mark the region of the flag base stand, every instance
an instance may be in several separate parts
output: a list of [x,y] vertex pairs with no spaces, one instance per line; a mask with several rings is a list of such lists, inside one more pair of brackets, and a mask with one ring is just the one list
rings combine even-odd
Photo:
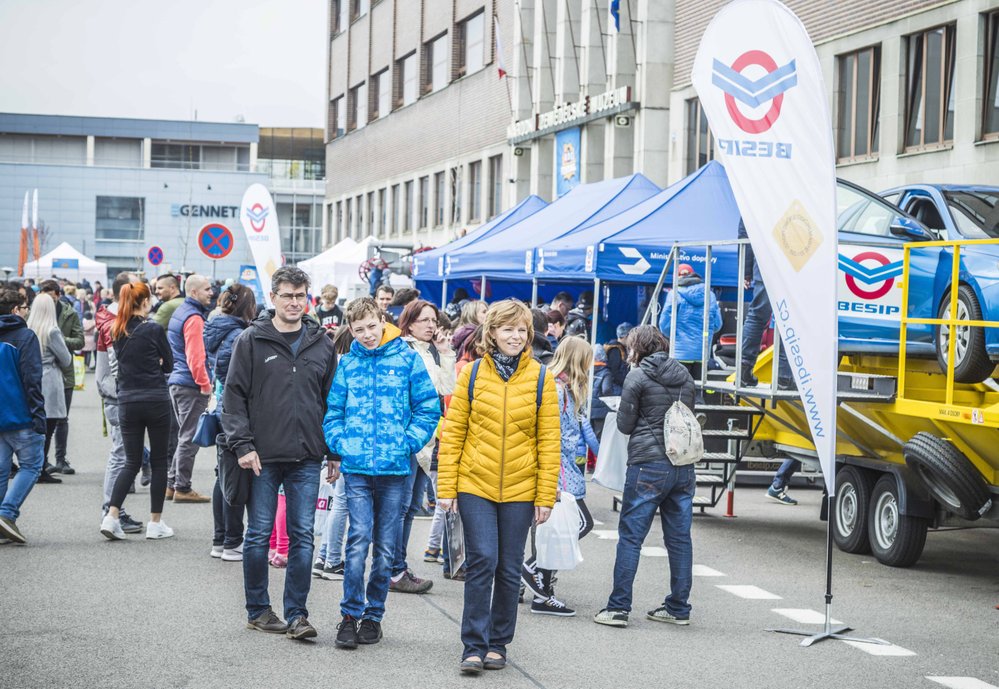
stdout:
[[892,645],[888,641],[878,638],[866,638],[849,636],[843,633],[854,629],[845,625],[833,626],[831,614],[832,593],[831,589],[832,579],[832,528],[834,497],[828,496],[827,509],[826,580],[825,607],[825,617],[822,631],[782,628],[770,628],[765,631],[808,637],[801,641],[800,646],[809,647],[816,643],[830,639],[882,645]]

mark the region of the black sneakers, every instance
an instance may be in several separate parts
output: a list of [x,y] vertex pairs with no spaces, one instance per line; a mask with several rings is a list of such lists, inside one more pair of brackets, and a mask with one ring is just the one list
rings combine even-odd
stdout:
[[289,631],[289,626],[274,613],[272,609],[268,609],[255,619],[248,621],[247,628],[267,633],[282,634]]
[[535,614],[540,614],[569,617],[576,614],[575,610],[568,607],[561,601],[557,599],[553,594],[545,598],[535,598],[531,606],[531,612]]
[[125,533],[140,533],[143,529],[143,523],[134,519],[128,514],[124,510],[120,510],[119,518],[122,529]]
[[382,638],[381,623],[368,619],[362,619],[359,624],[357,630],[357,643],[366,645],[378,643]]
[[329,563],[325,563],[322,570],[321,578],[325,580],[336,581],[343,580],[345,571],[343,563],[333,565]]
[[299,616],[292,621],[288,626],[286,633],[287,637],[297,640],[303,640],[317,637],[317,630],[311,624],[305,616]]
[[538,598],[548,598],[549,593],[546,589],[542,573],[526,563],[522,564],[521,580],[526,587]]
[[345,649],[356,649],[358,645],[358,624],[356,619],[348,615],[344,615],[341,622],[337,627],[337,634],[335,640],[335,647]]

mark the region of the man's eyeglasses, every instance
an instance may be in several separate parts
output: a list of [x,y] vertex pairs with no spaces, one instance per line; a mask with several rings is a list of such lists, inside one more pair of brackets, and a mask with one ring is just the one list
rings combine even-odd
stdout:
[[307,293],[281,293],[274,295],[283,301],[288,302],[294,301],[301,302],[305,302],[308,297]]

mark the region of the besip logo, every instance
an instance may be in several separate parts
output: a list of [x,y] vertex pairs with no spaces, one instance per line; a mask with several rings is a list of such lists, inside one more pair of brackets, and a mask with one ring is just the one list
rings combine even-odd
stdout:
[[[717,59],[713,60],[712,83],[725,93],[725,102],[730,117],[741,130],[751,134],[760,134],[769,130],[780,116],[785,92],[797,84],[797,75],[795,59],[780,68],[768,53],[758,50],[750,50],[738,57],[730,67]],[[760,108],[770,101],[770,107],[761,118],[755,119],[742,113],[736,101],[754,109]],[[751,66],[761,67],[767,73],[754,80],[745,76],[744,72]]]
[[[903,269],[903,261],[892,261],[881,253],[874,251],[864,251],[855,255],[852,259],[840,253],[838,258],[839,268],[844,272],[846,285],[852,294],[861,299],[868,300],[877,300],[889,293],[895,282],[895,278],[901,276]],[[862,289],[858,282],[873,287],[873,289]],[[873,266],[865,265],[864,261],[873,262]]]
[[266,220],[271,210],[259,203],[255,203],[250,207],[246,209],[251,228],[256,232],[261,233],[265,228],[266,224]]

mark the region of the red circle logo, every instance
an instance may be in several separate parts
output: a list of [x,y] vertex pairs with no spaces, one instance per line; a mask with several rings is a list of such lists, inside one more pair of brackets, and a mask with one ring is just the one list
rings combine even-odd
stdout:
[[[871,291],[866,291],[859,286],[856,280],[852,275],[846,274],[845,279],[847,286],[854,295],[862,299],[872,300],[881,298],[888,293],[894,284],[894,278],[889,278],[883,282],[881,286]],[[868,251],[857,254],[852,260],[858,263],[869,260],[875,262],[882,266],[886,265],[890,263],[889,259],[879,253],[871,251]]]
[[[725,97],[726,106],[730,116],[737,126],[744,131],[751,134],[758,134],[768,131],[779,117],[784,97],[783,92],[774,97],[768,110],[761,119],[754,119],[747,117],[739,110],[734,97],[726,92]],[[751,50],[738,57],[732,65],[732,69],[740,73],[750,66],[755,65],[761,67],[771,74],[778,69],[778,65],[770,55],[760,50]]]

